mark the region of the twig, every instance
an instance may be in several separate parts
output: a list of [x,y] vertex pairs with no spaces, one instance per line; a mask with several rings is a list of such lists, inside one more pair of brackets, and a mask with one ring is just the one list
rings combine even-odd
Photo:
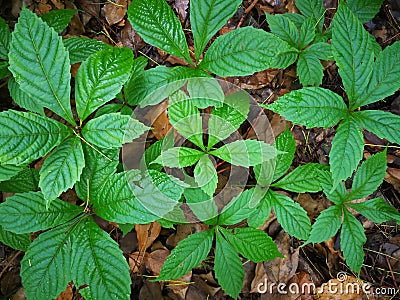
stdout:
[[10,267],[13,262],[22,252],[23,251],[18,251],[9,261],[5,266],[1,272],[0,274],[0,278],[2,277],[8,268],[9,267]]
[[242,26],[240,25],[242,25],[247,14],[249,14],[249,13],[254,7],[258,2],[258,0],[254,0],[250,5],[245,11],[240,20],[237,26],[235,27],[238,28]]

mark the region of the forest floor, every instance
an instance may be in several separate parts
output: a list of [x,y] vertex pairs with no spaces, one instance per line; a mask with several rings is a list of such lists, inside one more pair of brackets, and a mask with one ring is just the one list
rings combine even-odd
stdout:
[[[400,299],[399,289],[400,281],[400,228],[394,223],[375,224],[359,215],[368,239],[364,247],[365,259],[359,278],[375,287],[395,288],[398,296],[369,296],[363,293],[358,294],[334,295],[322,290],[318,296],[307,294],[294,294],[290,295],[259,293],[256,287],[265,282],[280,282],[288,285],[312,283],[318,288],[329,281],[340,283],[336,276],[340,271],[348,274],[345,283],[357,281],[356,275],[349,270],[338,247],[340,242],[339,235],[322,244],[310,245],[300,248],[300,242],[283,231],[276,219],[272,218],[262,227],[274,240],[285,258],[262,263],[244,263],[245,279],[240,299]],[[99,224],[115,238],[130,263],[132,278],[132,299],[186,299],[190,300],[205,299],[230,299],[220,288],[213,275],[212,261],[206,262],[186,276],[187,283],[178,285],[154,283],[148,280],[158,272],[169,253],[178,243],[192,232],[201,230],[201,224],[179,225],[176,230],[165,229],[156,223],[146,226],[138,226],[124,237],[115,229],[114,225],[99,219]],[[127,0],[115,0],[117,5],[100,0],[23,0],[24,4],[39,15],[46,13],[53,9],[76,8],[80,10],[62,35],[67,37],[74,36],[83,36],[99,40],[112,45],[125,46],[133,49],[136,57],[144,55],[150,58],[148,68],[158,65],[173,66],[183,64],[183,61],[145,43],[133,30],[126,17]],[[310,162],[326,163],[335,129],[306,129],[301,126],[294,126],[277,115],[269,113],[270,121],[275,137],[289,126],[296,140],[297,149],[292,168]],[[293,66],[283,71],[270,69],[250,76],[226,78],[232,83],[246,90],[260,103],[271,102],[291,90],[301,88]],[[266,29],[265,13],[277,13],[292,12],[296,10],[294,0],[267,0],[251,1],[245,0],[237,13],[218,34],[223,34],[238,27],[249,26]],[[14,250],[0,243],[0,299],[25,299],[19,274],[19,263],[23,256],[22,252]],[[385,1],[376,17],[365,26],[374,36],[383,48],[400,39],[400,8],[395,1]],[[400,148],[388,148],[388,168],[384,183],[373,196],[383,198],[400,210]],[[328,206],[328,200],[320,194],[294,194],[288,194],[305,209],[312,219]],[[0,14],[13,28],[21,7],[21,0],[0,0]],[[325,63],[324,79],[322,86],[340,93],[342,88],[336,65],[332,63]],[[400,114],[400,92],[368,107]],[[364,158],[383,150],[385,142],[368,132],[364,132],[365,142]],[[167,1],[177,13],[185,29],[189,27],[188,0]],[[6,86],[0,89],[0,110],[14,107]],[[65,292],[56,299],[62,300],[81,299],[72,282]],[[338,1],[324,1],[328,21],[333,14]],[[161,133],[168,125],[168,119],[159,118],[158,123]],[[188,34],[188,45],[194,45]],[[78,67],[73,66],[73,73]],[[61,198],[69,196],[65,193]],[[4,193],[3,200],[8,195]]]

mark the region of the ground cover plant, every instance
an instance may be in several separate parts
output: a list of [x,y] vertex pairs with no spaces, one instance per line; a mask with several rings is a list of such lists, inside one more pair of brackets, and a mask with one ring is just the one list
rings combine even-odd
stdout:
[[[297,1],[298,13],[281,13],[259,6],[264,21],[257,26],[241,26],[258,1],[254,1],[238,22],[234,20],[244,1],[191,0],[185,18],[180,18],[165,0],[134,0],[129,6],[120,1],[99,5],[109,25],[100,27],[103,34],[117,45],[79,36],[62,36],[85,11],[74,8],[53,10],[39,15],[23,5],[14,26],[0,17],[0,77],[13,102],[3,106],[0,115],[0,190],[4,196],[0,208],[0,242],[19,251],[21,284],[27,299],[51,299],[59,297],[93,299],[133,299],[145,297],[143,286],[159,289],[162,283],[179,299],[189,298],[190,289],[206,274],[221,290],[210,296],[241,298],[251,297],[260,290],[245,288],[251,279],[255,287],[263,281],[249,278],[249,272],[267,272],[266,264],[279,263],[284,275],[276,280],[294,279],[283,271],[289,260],[294,272],[300,266],[288,248],[305,251],[335,242],[336,260],[342,261],[348,273],[368,282],[372,281],[365,269],[367,258],[363,248],[368,242],[367,219],[392,229],[385,237],[395,235],[400,218],[394,202],[379,190],[390,177],[395,192],[397,182],[387,174],[397,166],[400,122],[399,111],[386,112],[377,105],[397,96],[400,85],[399,42],[394,40],[383,49],[363,24],[372,20],[380,10],[383,1],[343,1],[327,10],[322,0]],[[268,96],[243,90],[229,83],[232,77],[239,81],[279,71],[282,77],[295,61],[297,76],[286,91]],[[299,130],[321,131],[320,127],[329,130],[327,159],[301,160]],[[146,53],[117,43],[112,39],[124,35],[115,28],[127,26],[133,27],[136,38],[152,50]],[[182,228],[188,228],[188,232],[167,249],[161,228],[176,237]],[[328,71],[338,74],[337,89],[325,84]],[[133,234],[138,244],[125,250],[122,242]],[[279,131],[272,120],[280,115],[287,120]],[[368,141],[372,132],[380,142],[371,149]],[[398,283],[398,274],[388,262],[394,286]],[[236,22],[238,28],[223,30],[228,22]],[[0,280],[11,265],[12,261],[0,271]],[[282,235],[292,242],[282,245]],[[122,12],[120,21],[109,22]],[[329,67],[319,60],[332,61]],[[272,222],[280,233],[272,232]],[[161,247],[153,249],[157,238]],[[318,208],[310,209],[310,201]],[[308,201],[299,201],[306,194]]]

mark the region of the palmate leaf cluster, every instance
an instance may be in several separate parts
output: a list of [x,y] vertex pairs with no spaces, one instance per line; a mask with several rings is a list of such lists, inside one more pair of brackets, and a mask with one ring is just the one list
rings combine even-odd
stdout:
[[[340,230],[341,248],[349,268],[359,273],[364,259],[362,248],[366,238],[361,224],[350,211],[354,210],[377,223],[400,219],[398,212],[381,198],[359,201],[373,194],[383,180],[386,171],[386,151],[373,155],[361,164],[363,145],[362,128],[399,145],[400,117],[387,112],[359,109],[393,94],[399,87],[399,42],[382,49],[362,25],[378,12],[383,1],[349,0],[341,3],[330,26],[326,27],[322,0],[296,1],[300,14],[267,15],[270,32],[252,27],[238,28],[211,41],[237,10],[242,1],[214,0],[190,0],[190,19],[195,51],[190,52],[181,23],[165,0],[133,0],[128,10],[128,20],[146,42],[186,61],[188,66],[147,68],[147,58],[134,58],[131,49],[112,47],[95,40],[77,37],[62,39],[59,35],[66,27],[77,10],[54,11],[39,17],[24,7],[12,34],[4,20],[0,18],[0,78],[7,78],[11,97],[21,110],[0,111],[0,191],[17,193],[0,205],[0,241],[12,247],[26,252],[21,263],[22,282],[28,299],[54,299],[72,280],[86,299],[129,299],[131,282],[128,265],[116,242],[94,222],[93,214],[107,221],[119,224],[121,230],[131,230],[134,224],[147,224],[157,220],[165,227],[187,222],[179,206],[185,201],[199,220],[209,225],[208,230],[190,235],[171,252],[156,280],[172,280],[183,276],[213,253],[215,277],[228,295],[238,298],[244,278],[243,258],[257,262],[282,257],[272,239],[258,227],[268,219],[272,209],[283,229],[291,235],[308,243],[319,243],[332,237]],[[325,128],[338,125],[330,154],[330,167],[311,163],[291,169],[297,145],[289,129],[278,136],[273,145],[250,139],[227,141],[247,119],[250,108],[249,95],[243,91],[226,94],[210,73],[221,77],[250,75],[268,68],[285,68],[297,61],[298,77],[304,88],[290,92],[266,107],[296,124]],[[168,98],[168,119],[176,132],[196,147],[175,146],[171,134],[147,148],[140,163],[146,170],[120,171],[120,146],[137,138],[150,129],[132,115],[134,106],[146,107],[158,104]],[[217,191],[218,177],[215,159],[240,167],[251,168],[257,185],[238,192],[226,206],[219,210],[212,200]],[[323,192],[333,205],[321,213],[313,224],[302,207],[280,190],[294,193]],[[348,102],[340,95],[321,87],[324,67],[319,60],[335,60]],[[182,169],[193,167],[193,180],[182,180],[161,171],[164,167]],[[72,187],[83,205],[72,205],[60,199],[61,194]],[[72,95],[70,65],[80,62]],[[347,191],[343,182],[354,173],[351,189]],[[230,229],[245,220],[248,227]],[[206,123],[202,115],[205,109],[211,112]],[[31,232],[41,232],[37,239],[31,240]],[[42,164],[39,170],[33,167],[39,159]],[[203,132],[205,124],[209,135],[204,139]],[[50,111],[56,115],[52,118],[47,117]]]

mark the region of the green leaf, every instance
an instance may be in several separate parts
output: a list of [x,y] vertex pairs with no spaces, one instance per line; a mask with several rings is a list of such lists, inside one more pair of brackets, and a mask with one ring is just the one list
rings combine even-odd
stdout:
[[140,136],[150,128],[127,115],[122,115],[119,113],[110,113],[90,120],[82,130],[83,137],[90,143],[103,149],[120,148],[122,144],[127,143]]
[[98,193],[90,199],[95,213],[102,218],[108,221],[119,223],[123,223],[146,224],[155,221],[158,217],[153,214],[136,199],[128,182],[127,175],[126,173],[119,173],[109,176]]
[[383,2],[383,0],[348,0],[346,2],[349,8],[359,20],[361,23],[365,23],[373,19],[376,14],[378,13]]
[[200,148],[204,149],[203,141],[203,137],[202,118],[199,111],[192,101],[187,96],[183,91],[178,91],[171,96],[168,102],[168,114],[169,120],[171,124],[178,132],[181,135],[195,144]]
[[272,64],[274,68],[281,69],[285,69],[293,64],[297,59],[299,54],[298,50],[292,47],[288,48],[285,52],[282,52],[276,55],[274,59]]
[[238,223],[247,218],[253,211],[249,204],[253,195],[254,189],[250,189],[242,192],[237,196],[232,199],[222,210],[220,215],[218,224],[225,225],[233,225]]
[[346,209],[344,211],[344,217],[340,237],[340,246],[347,264],[352,270],[359,274],[361,269],[364,258],[363,246],[367,239],[364,232],[364,229],[360,222]]
[[271,159],[275,159],[276,155],[276,151],[275,147],[260,141],[252,140],[238,140],[231,143],[223,145],[223,146],[215,150],[209,152],[209,154],[215,155],[221,159],[230,163],[237,166],[241,166],[245,167],[254,166]]
[[268,201],[268,197],[264,197],[261,201],[256,208],[254,208],[252,213],[248,218],[247,222],[250,227],[256,228],[264,224],[265,221],[267,220],[271,213],[272,204],[271,201]]
[[222,231],[224,235],[230,244],[242,255],[246,258],[254,262],[262,262],[271,260],[278,257],[284,257],[279,251],[276,245],[273,241],[271,237],[267,234],[264,231],[252,228],[235,228],[234,234],[225,234],[226,230]]
[[362,158],[364,145],[362,129],[354,118],[350,116],[342,121],[338,128],[335,136],[332,142],[332,147],[329,155],[329,159],[331,168],[332,176],[334,179],[334,186],[336,186],[340,181],[345,180],[352,175],[353,171],[357,168],[358,164]]
[[386,139],[394,143],[400,144],[400,136],[398,128],[400,128],[400,116],[387,112],[375,110],[365,110],[365,111],[352,112],[353,117],[360,123],[360,125],[369,131],[375,133],[379,138]]
[[203,154],[205,155],[201,156],[194,170],[194,176],[195,180],[200,188],[208,195],[212,196],[217,188],[218,178],[217,172],[215,167],[213,163],[210,159],[207,154]]
[[3,79],[9,76],[10,77],[12,78],[11,73],[8,68],[9,67],[8,62],[4,61],[0,61],[0,79]]
[[10,179],[22,171],[22,170],[26,168],[23,166],[19,166],[7,164],[0,164],[0,182],[2,181],[6,181]]
[[25,109],[30,111],[40,113],[38,114],[44,115],[44,111],[42,106],[35,101],[31,96],[23,91],[22,90],[19,85],[15,80],[14,77],[10,77],[8,81],[8,87],[10,94],[14,101],[16,103],[21,107]]
[[[184,198],[189,207],[194,214],[203,222],[209,225],[213,225],[217,224],[218,218],[218,208],[214,200],[213,195],[208,194],[200,187],[196,187],[194,182],[191,187],[185,188],[184,193]],[[195,181],[191,177],[188,182]]]
[[318,56],[312,52],[308,52],[307,49],[300,54],[298,59],[297,66],[297,74],[299,78],[300,83],[304,86],[318,86],[322,84],[324,66],[321,63]]
[[162,163],[158,164],[154,162],[157,158],[161,155],[162,151],[166,151],[174,146],[173,136],[174,135],[170,134],[165,137],[157,141],[149,146],[145,151],[140,163],[140,168],[141,170],[146,169],[152,169],[160,171],[162,168]]
[[398,75],[400,71],[400,42],[395,42],[394,44],[385,48],[378,56],[373,67],[372,75],[368,84],[365,89],[361,92],[360,96],[357,100],[353,107],[354,108],[370,104],[383,99],[391,95],[398,90],[400,83]]
[[299,34],[298,43],[298,48],[301,49],[305,48],[308,45],[314,40],[316,34],[315,31],[315,27],[316,23],[314,19],[312,17],[308,17],[301,26]]
[[204,152],[195,149],[184,147],[174,147],[160,153],[162,154],[153,162],[164,166],[174,168],[181,168],[194,165],[200,158],[200,157],[204,155]]
[[144,41],[165,51],[171,54],[184,59],[188,62],[192,64],[185,36],[180,22],[169,5],[165,0],[134,0],[128,9],[128,18],[134,30],[140,34]]
[[210,251],[212,245],[214,232],[213,230],[209,230],[196,233],[190,235],[185,239],[179,242],[176,248],[174,248],[165,262],[157,279],[158,280],[169,280],[178,278],[186,274],[201,263],[205,259],[206,259]]
[[273,180],[276,165],[276,161],[274,160],[269,160],[253,167],[254,174],[257,181],[256,189],[262,189],[259,191],[257,191],[256,196],[258,192],[264,193],[261,191],[266,191],[270,185]]
[[320,243],[326,241],[337,233],[341,225],[342,221],[342,207],[338,205],[334,205],[322,211],[312,226],[312,229],[309,237],[306,243]]
[[71,255],[71,270],[74,270],[72,277],[74,283],[78,286],[89,285],[79,290],[80,294],[86,299],[130,299],[131,287],[131,280],[129,270],[129,266],[120,249],[118,244],[89,217],[78,224],[73,230],[73,252]]
[[322,30],[324,22],[324,14],[325,10],[323,5],[323,1],[319,0],[302,0],[300,1],[296,1],[296,6],[304,16],[308,18],[310,17],[314,20],[314,24],[317,24],[316,27],[320,33]]
[[[80,289],[80,293],[87,299],[98,299],[104,296],[108,298],[129,299],[130,285],[129,267],[116,242],[111,239],[107,233],[100,229],[90,216],[74,224],[70,223],[65,224],[43,233],[30,245],[21,263],[21,275],[27,298],[34,299],[47,299],[56,298],[59,293],[63,291],[71,280],[79,286],[87,286]],[[36,284],[41,285],[38,289]]]
[[135,225],[136,224],[118,224],[119,229],[122,231],[123,235],[124,238],[129,232],[130,232],[134,229]]
[[201,70],[184,67],[175,67],[171,68],[164,66],[159,66],[145,71],[130,82],[129,88],[133,91],[131,96],[127,97],[127,102],[131,105],[136,105],[138,104],[142,107],[158,104],[164,100],[183,86],[188,78],[209,77],[207,73]]
[[9,180],[0,183],[0,191],[7,192],[16,193],[34,191],[38,191],[39,189],[38,185],[39,181],[39,171],[35,169],[31,168],[25,168]]
[[58,199],[53,200],[47,207],[45,199],[42,192],[29,192],[27,193],[17,194],[11,197],[8,197],[6,201],[0,205],[0,213],[1,219],[0,224],[3,228],[5,230],[20,234],[45,230],[62,224],[72,219],[83,212],[83,207],[73,205]]
[[180,203],[174,199],[164,194],[162,190],[158,187],[156,185],[151,176],[147,174],[145,177],[136,184],[130,182],[130,188],[137,200],[146,210],[152,214],[161,218],[165,218],[173,211],[175,207],[179,207]]
[[[52,299],[57,297],[66,287],[68,283],[72,279],[71,256],[73,245],[71,225],[67,223],[49,231],[43,233],[31,243],[21,262],[21,275],[25,293],[27,299]],[[97,273],[90,272],[92,275]]]
[[123,85],[128,79],[132,67],[133,53],[129,48],[111,48],[103,50],[91,55],[88,59],[84,61],[80,67],[76,76],[76,84],[75,93],[78,116],[83,121],[94,111],[99,107],[111,100],[121,91]]
[[191,100],[195,106],[199,108],[204,109],[210,106],[221,107],[225,99],[224,92],[218,80],[212,77],[209,78],[206,77],[202,78],[194,78],[188,79],[187,85],[187,89]]
[[112,47],[100,41],[94,39],[77,37],[70,37],[72,38],[64,39],[63,42],[64,46],[69,53],[70,63],[73,64],[86,60],[89,56],[99,51],[106,49],[110,49]]
[[287,129],[277,137],[275,141],[275,146],[277,150],[282,152],[277,155],[276,161],[276,165],[273,177],[273,181],[274,181],[284,175],[290,167],[292,163],[296,149],[296,142],[289,128],[285,128]]
[[256,72],[264,70],[271,67],[275,67],[273,63],[276,55],[288,48],[282,41],[273,35],[262,30],[250,27],[239,28],[219,37],[214,41],[205,54],[203,59],[199,66],[201,68],[212,72],[222,77],[235,76],[241,76],[250,75]]
[[39,172],[40,176],[39,186],[41,189],[46,200],[48,206],[50,202],[68,189],[72,188],[79,179],[85,164],[84,155],[81,142],[78,137],[72,137],[54,149],[54,150],[45,160],[42,167]]
[[357,101],[367,87],[372,73],[374,56],[372,43],[367,32],[363,27],[362,23],[358,20],[344,3],[341,3],[338,8],[333,20],[334,24],[332,42],[334,56],[339,69],[339,75],[341,76],[345,90],[349,99],[350,109],[358,108]]
[[20,250],[25,252],[30,244],[31,242],[30,234],[29,233],[21,234],[16,234],[12,232],[4,230],[0,224],[0,242],[14,249]]
[[332,173],[328,171],[322,171],[321,169],[319,179],[324,193],[330,201],[331,201],[336,204],[339,204],[344,203],[347,197],[347,191],[345,186],[343,182],[341,182],[335,186],[333,185],[334,181],[332,177]]
[[299,33],[297,28],[295,24],[288,18],[278,14],[274,15],[266,14],[267,21],[270,29],[272,33],[281,39],[286,42],[291,46],[297,49],[301,49],[304,47],[299,47]]
[[214,265],[215,276],[224,291],[230,296],[236,299],[238,297],[243,285],[244,273],[241,260],[236,251],[223,237],[218,230],[216,233],[216,245]]
[[319,59],[327,61],[332,61],[334,58],[332,52],[332,45],[325,42],[316,42],[318,43],[314,43],[305,49],[304,52],[308,54],[312,54],[316,55]]
[[8,56],[9,46],[11,38],[11,34],[8,25],[4,19],[0,17],[0,59],[8,60]]
[[190,0],[190,9],[192,13],[190,15],[190,22],[192,29],[194,40],[194,45],[196,57],[196,61],[198,61],[209,40],[216,34],[219,29],[221,29],[234,14],[237,10],[242,1],[236,0],[232,1],[228,0]]
[[84,143],[82,143],[85,161],[85,166],[80,177],[80,179],[75,186],[75,190],[79,198],[85,201],[94,198],[101,189],[110,176],[115,173],[119,162],[119,157],[120,149],[116,148],[108,150],[104,149],[98,150]]
[[[94,118],[100,117],[100,116],[112,113],[119,113],[119,112],[124,115],[128,115],[131,116],[133,112],[133,110],[129,107],[128,107],[123,104],[115,103],[111,103],[103,106],[97,110],[95,115]],[[127,108],[127,113],[125,113],[125,108]]]
[[305,22],[306,18],[306,17],[301,14],[295,13],[283,13],[285,14],[280,14],[284,17],[288,19],[294,23],[298,29],[302,27],[300,26]]
[[303,193],[310,192],[314,193],[322,190],[320,183],[320,174],[319,170],[324,170],[328,169],[327,166],[315,163],[310,163],[296,168],[283,178],[277,182],[272,184],[271,186],[278,187],[285,190],[298,193]]
[[227,138],[235,131],[239,128],[242,123],[246,120],[249,113],[250,107],[250,97],[248,93],[244,91],[236,92],[229,95],[225,98],[223,106],[219,108],[214,108],[208,122],[208,144],[207,148],[209,149],[217,143]]
[[177,178],[171,175],[161,172],[154,170],[148,170],[148,174],[151,176],[153,184],[165,195],[171,199],[176,201],[180,201],[185,188],[189,186]]
[[130,76],[127,82],[125,83],[124,88],[124,95],[126,100],[127,98],[127,102],[131,102],[130,99],[134,99],[136,96],[137,92],[135,88],[136,81],[139,77],[144,75],[145,74],[145,70],[144,70],[148,63],[148,59],[146,57],[142,56],[133,60],[133,64]]
[[387,162],[386,157],[386,151],[370,156],[366,161],[364,161],[358,169],[354,177],[352,185],[352,189],[348,197],[348,200],[360,199],[366,197],[374,192],[382,183],[386,174],[386,166]]
[[31,113],[9,110],[0,113],[0,144],[3,145],[0,149],[0,163],[14,164],[19,165],[29,163],[36,159],[44,156],[63,141],[73,131],[66,126],[52,119]]
[[283,116],[288,120],[297,124],[305,125],[309,128],[314,127],[320,127],[327,128],[335,125],[339,120],[344,118],[347,114],[347,108],[341,97],[332,91],[323,88],[315,87],[309,87],[298,90],[295,90],[278,98],[278,100],[271,104],[266,106],[260,105],[275,112]]
[[59,9],[57,10],[52,10],[49,12],[41,16],[41,19],[48,24],[48,26],[52,27],[57,33],[61,33],[68,25],[70,22],[72,18],[78,10],[74,9]]
[[380,198],[375,198],[373,199],[358,203],[348,203],[347,205],[363,215],[374,222],[380,224],[392,220],[396,220],[400,224],[400,215],[397,209],[387,203],[384,199]]
[[291,235],[299,239],[307,240],[311,229],[311,223],[306,211],[297,203],[290,198],[284,195],[283,195],[270,190],[266,195],[267,200],[271,202],[275,212],[278,221],[281,225],[284,230]]
[[38,104],[48,108],[66,120],[72,125],[76,125],[71,111],[70,102],[70,64],[68,54],[63,45],[61,37],[58,36],[56,32],[31,11],[23,7],[14,31],[12,34],[9,57],[10,69],[21,88],[24,92],[29,94]]

